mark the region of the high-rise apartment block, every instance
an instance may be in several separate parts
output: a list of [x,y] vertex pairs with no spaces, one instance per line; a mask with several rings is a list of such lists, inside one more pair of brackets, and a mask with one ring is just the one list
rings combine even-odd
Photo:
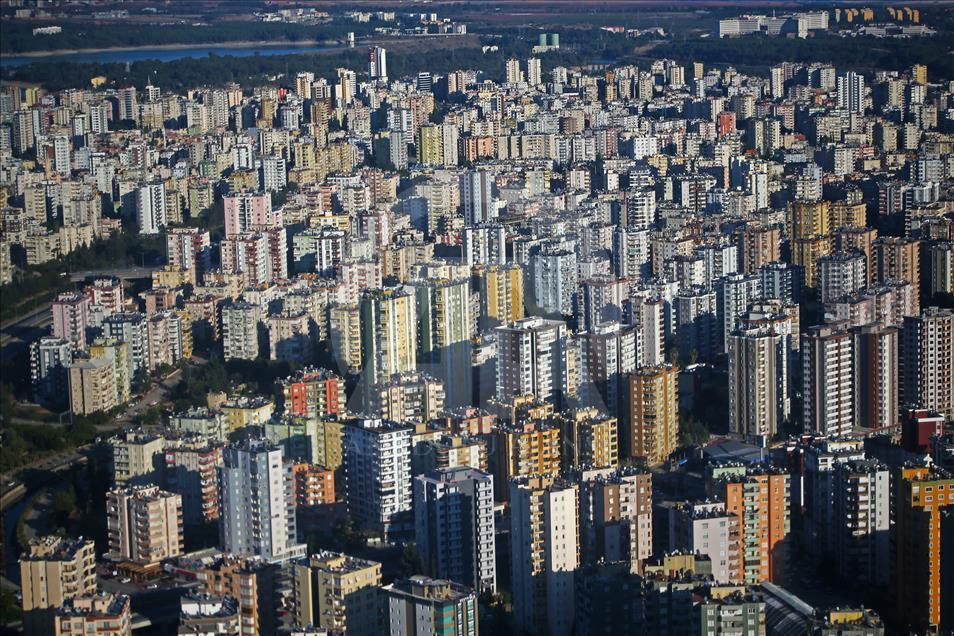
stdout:
[[285,462],[281,448],[261,439],[249,439],[225,448],[223,452],[223,464],[220,474],[221,502],[221,541],[226,551],[241,556],[257,556],[271,562],[281,562],[302,557],[306,546],[297,543],[293,476],[290,463]]
[[627,467],[614,470],[583,470],[578,484],[580,505],[580,549],[582,562],[589,564],[619,562],[627,563],[631,572],[642,573],[644,561],[653,553],[652,475],[648,471]]
[[77,540],[53,536],[33,539],[26,547],[20,559],[20,586],[22,594],[23,626],[25,633],[38,635],[50,632],[53,624],[53,612],[70,599],[93,594],[96,590],[95,552],[93,540]]
[[480,327],[507,325],[524,317],[525,313],[523,270],[519,265],[494,265],[489,267],[479,269],[477,274],[480,302]]
[[764,445],[777,433],[790,414],[789,383],[789,348],[786,337],[769,327],[754,327],[737,331],[730,335],[728,343],[729,383],[729,430],[731,434]]
[[803,389],[803,412],[804,430],[823,435],[843,435],[849,433],[856,424],[858,412],[857,402],[855,356],[855,340],[850,332],[836,325],[814,326],[803,336],[801,348],[803,363],[802,385]]
[[375,46],[370,49],[369,56],[369,76],[372,81],[388,82],[387,63],[387,52],[383,47]]
[[69,379],[68,367],[73,362],[73,344],[65,339],[49,336],[32,343],[30,347],[30,366],[32,386],[34,400],[40,403],[62,404],[68,395]]
[[860,426],[875,429],[892,427],[897,423],[899,411],[899,328],[892,326],[882,327],[874,324],[851,328],[854,339],[854,378],[858,411],[856,423]]
[[135,486],[128,488],[116,488],[107,492],[107,526],[109,538],[108,558],[114,561],[133,563],[146,569],[154,568],[163,560],[177,556],[183,552],[182,496],[160,490],[158,486]]
[[921,246],[920,241],[915,239],[883,236],[873,242],[873,264],[874,270],[873,279],[878,282],[897,281],[909,282],[912,286],[912,292],[914,296],[912,309],[916,313],[920,312],[920,258]]
[[452,581],[431,579],[423,576],[414,576],[407,580],[395,582],[382,588],[384,599],[388,633],[397,636],[415,636],[425,634],[437,636],[478,636],[477,595],[471,588]]
[[726,511],[725,503],[719,501],[685,502],[669,509],[669,545],[671,550],[683,549],[695,554],[708,556],[711,566],[713,579],[719,584],[742,582],[741,555],[739,548],[741,537],[739,517]]
[[64,293],[57,296],[52,303],[52,317],[53,321],[52,336],[69,341],[78,349],[86,349],[86,332],[89,326],[89,300],[81,294]]
[[166,446],[163,453],[164,461],[163,473],[166,486],[169,490],[181,496],[183,524],[193,525],[216,522],[220,517],[219,469],[222,465],[222,444],[200,436],[184,438]]
[[337,415],[345,408],[345,386],[344,379],[327,369],[310,369],[304,369],[280,382],[284,409],[289,415],[317,419],[330,415]]
[[411,475],[411,429],[393,422],[377,419],[350,421],[344,428],[342,441],[345,481],[345,497],[349,511],[357,523],[367,528],[374,529],[386,535],[409,530],[409,517],[413,502]]
[[901,357],[900,362],[901,392],[900,401],[903,406],[919,407],[934,410],[949,417],[954,417],[954,334],[954,310],[928,307],[918,316],[905,316],[901,336]]
[[494,463],[496,470],[494,477],[497,490],[497,499],[504,500],[508,496],[510,479],[519,476],[538,475],[557,476],[561,469],[561,428],[550,423],[538,421],[512,425],[500,425],[495,432],[496,457]]
[[416,543],[427,569],[432,575],[467,585],[476,590],[494,592],[496,588],[496,560],[493,505],[493,476],[465,465],[416,476],[414,480],[414,506]]
[[514,619],[518,629],[557,636],[572,634],[574,619],[574,574],[579,565],[578,491],[576,485],[545,477],[516,478],[510,485],[511,519],[510,536]]
[[860,580],[873,585],[887,585],[891,573],[890,553],[890,476],[888,467],[874,460],[858,461],[841,462],[835,465],[833,486],[834,500],[832,525],[835,535],[833,550],[838,575],[845,580]]
[[738,517],[741,538],[739,545],[742,581],[749,585],[769,581],[780,585],[784,582],[788,552],[790,525],[790,476],[783,471],[757,468],[747,468],[740,466],[736,473],[726,472],[714,484],[714,494],[718,494],[725,502],[726,511]]
[[225,232],[226,238],[233,238],[246,233],[276,227],[281,227],[281,218],[272,211],[270,195],[266,193],[237,192],[228,194],[223,198],[225,214]]
[[640,368],[630,376],[630,384],[628,417],[623,428],[625,432],[623,442],[624,452],[627,457],[643,459],[652,466],[668,460],[669,456],[677,447],[679,435],[678,394],[678,368],[671,365]]
[[568,359],[568,331],[565,322],[535,317],[517,320],[511,325],[497,328],[497,399],[502,402],[529,395],[540,401],[552,401],[559,406],[568,394],[576,390],[572,374],[572,361]]
[[954,506],[954,476],[940,468],[922,467],[903,467],[895,477],[894,543],[895,547],[894,592],[898,614],[910,628],[917,630],[930,630],[950,622],[947,614],[953,611],[942,586],[943,577],[942,562],[951,549],[947,544],[951,535],[949,528],[943,535],[942,524],[950,524],[950,519],[942,519],[942,515]]
[[381,580],[381,564],[333,552],[322,552],[312,556],[308,559],[294,564],[294,594],[295,620],[299,627],[313,626],[325,630],[344,632],[358,636],[373,636],[380,633],[377,611]]
[[360,342],[364,381],[370,384],[388,381],[393,374],[414,371],[417,365],[417,329],[414,297],[400,288],[370,290],[362,294],[359,307],[360,315]]

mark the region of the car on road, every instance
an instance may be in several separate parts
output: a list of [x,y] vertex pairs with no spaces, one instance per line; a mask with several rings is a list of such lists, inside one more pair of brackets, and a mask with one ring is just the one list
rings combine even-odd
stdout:
[[120,578],[119,582],[125,584],[131,583],[131,578],[127,577],[125,577],[121,579]]

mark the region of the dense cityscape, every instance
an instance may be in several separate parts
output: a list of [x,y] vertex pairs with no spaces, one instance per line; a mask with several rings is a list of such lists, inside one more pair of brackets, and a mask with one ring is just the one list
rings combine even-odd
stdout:
[[[0,634],[520,635],[877,635],[954,633],[954,125],[953,23],[948,6],[698,5],[652,9],[640,3],[442,2],[91,2],[11,0],[2,5],[0,84],[0,458],[3,541]],[[315,49],[191,54],[189,47],[247,46],[260,40]]]

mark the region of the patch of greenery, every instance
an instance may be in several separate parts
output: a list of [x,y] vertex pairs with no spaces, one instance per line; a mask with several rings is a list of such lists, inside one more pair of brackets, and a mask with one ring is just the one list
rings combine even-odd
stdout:
[[98,434],[95,421],[91,418],[76,417],[71,425],[63,428],[53,425],[10,424],[4,423],[3,442],[0,446],[0,471],[5,472],[25,465],[44,457],[71,450],[92,442]]

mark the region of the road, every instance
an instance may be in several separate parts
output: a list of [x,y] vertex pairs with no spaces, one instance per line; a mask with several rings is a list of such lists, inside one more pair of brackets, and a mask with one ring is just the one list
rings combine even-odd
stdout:
[[145,278],[151,278],[154,271],[159,268],[153,267],[143,267],[135,266],[119,270],[113,269],[86,270],[70,273],[70,279],[74,282],[78,282],[83,281],[89,278],[106,277],[119,278],[123,280],[129,280]]
[[3,351],[4,359],[12,355],[20,348],[45,334],[47,326],[52,323],[51,302],[46,302],[27,314],[8,322],[0,332],[0,347]]

